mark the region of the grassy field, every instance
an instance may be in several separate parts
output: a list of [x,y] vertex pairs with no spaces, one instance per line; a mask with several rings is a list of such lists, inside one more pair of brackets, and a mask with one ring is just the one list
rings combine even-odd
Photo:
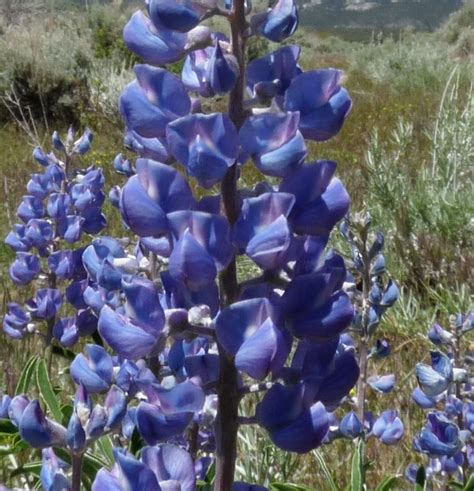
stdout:
[[[338,173],[352,197],[354,211],[370,210],[376,227],[386,234],[389,271],[403,290],[400,301],[381,326],[380,336],[391,340],[395,354],[386,362],[380,362],[376,369],[399,374],[396,390],[388,396],[374,398],[370,407],[375,413],[386,407],[398,407],[407,426],[402,449],[383,447],[375,441],[369,444],[368,455],[375,462],[369,469],[369,482],[371,486],[386,474],[402,474],[406,465],[416,458],[411,450],[411,438],[418,429],[423,414],[408,400],[416,382],[413,372],[415,362],[428,356],[425,334],[430,323],[436,319],[446,324],[449,315],[472,307],[473,232],[472,165],[474,158],[474,102],[472,88],[474,77],[474,6],[471,2],[438,31],[430,34],[402,33],[394,40],[390,35],[364,43],[348,42],[328,34],[316,35],[309,30],[300,30],[292,41],[303,46],[301,64],[304,69],[333,66],[345,69],[345,84],[353,97],[354,107],[341,134],[327,143],[309,145],[311,158],[326,158],[338,161]],[[0,91],[5,94],[0,112],[0,164],[2,207],[0,214],[0,236],[5,237],[15,219],[15,211],[30,173],[38,170],[31,158],[32,145],[38,140],[48,146],[47,136],[52,129],[64,130],[71,121],[78,127],[90,126],[95,134],[93,150],[84,161],[84,166],[95,164],[104,167],[108,187],[121,181],[112,171],[112,158],[122,150],[122,128],[116,107],[117,95],[131,77],[129,67],[134,60],[125,56],[119,33],[128,12],[98,9],[79,19],[72,14],[44,18],[51,35],[40,34],[44,25],[25,17],[20,24],[0,27]],[[296,457],[274,450],[260,429],[242,431],[239,470],[241,478],[264,483],[276,479],[303,483],[320,490],[322,475],[315,456]],[[11,389],[15,382],[15,372],[38,347],[35,343],[12,343],[2,335],[0,351],[0,379],[4,388]],[[352,451],[346,440],[320,451],[341,487],[347,482]],[[0,299],[3,313],[7,300],[27,297],[28,291],[13,289],[6,270],[13,256],[3,242],[0,246]],[[106,233],[122,235],[120,220],[114,210]],[[16,96],[24,112],[23,128],[13,122],[8,108],[21,120],[15,101]],[[257,182],[260,177],[249,169],[244,171],[244,180],[249,184]],[[252,45],[252,53],[257,54],[269,47],[259,43]],[[256,453],[263,457],[256,462],[247,456]],[[334,246],[343,247],[336,236]],[[400,490],[409,488],[400,480]],[[225,103],[219,99],[215,104],[219,107]]]

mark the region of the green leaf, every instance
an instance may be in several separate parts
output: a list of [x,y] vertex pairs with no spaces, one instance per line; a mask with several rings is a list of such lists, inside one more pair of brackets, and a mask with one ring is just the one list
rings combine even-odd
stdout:
[[332,491],[338,491],[338,488],[335,483],[331,473],[328,468],[324,459],[321,454],[319,450],[317,450],[313,452],[313,453],[325,477],[328,488]]
[[394,486],[399,477],[396,476],[388,476],[380,483],[378,485],[375,490],[376,491],[389,491],[393,489],[395,489]]
[[62,422],[63,414],[58,401],[51,384],[48,374],[45,361],[40,359],[37,364],[36,377],[37,384],[41,397],[51,412],[54,418],[58,422]]
[[364,441],[361,437],[358,442],[357,447],[354,452],[352,460],[351,483],[351,491],[364,491],[365,487],[364,478],[364,455],[365,445]]
[[205,482],[209,484],[213,484],[215,478],[216,468],[215,461],[213,461],[208,470],[205,478]]
[[21,466],[11,471],[10,476],[11,478],[24,474],[33,475],[39,477],[42,465],[42,461],[36,461],[34,462],[28,463]]
[[[107,463],[97,455],[89,452],[88,452],[83,455],[82,474],[82,481],[86,477],[92,480],[94,479],[98,471],[103,467],[107,467]],[[71,463],[71,457],[68,451],[62,448],[54,447],[54,451],[57,456],[69,464]]]
[[212,485],[203,481],[198,480],[196,483],[196,489],[199,491],[212,491]]
[[464,485],[457,481],[450,480],[448,483],[448,489],[457,490],[464,490]]
[[424,491],[425,486],[426,482],[426,475],[424,466],[420,466],[417,472],[415,480],[415,491]]
[[15,395],[23,394],[27,392],[33,375],[35,371],[36,366],[38,359],[38,355],[34,355],[30,357],[22,371],[19,379],[15,389]]
[[96,442],[99,450],[100,448],[101,457],[111,466],[114,462],[113,449],[113,445],[109,435],[107,435],[102,437]]
[[70,361],[74,360],[76,354],[72,351],[68,349],[60,347],[61,346],[53,345],[52,350],[53,354],[63,357]]
[[273,491],[310,491],[313,489],[311,488],[303,485],[299,485],[290,483],[271,483],[270,486],[270,490]]
[[11,435],[17,433],[18,433],[18,428],[8,419],[0,419],[0,434],[6,434]]
[[66,427],[72,415],[73,411],[74,410],[72,405],[68,404],[61,406],[61,414],[62,412],[61,423]]
[[471,475],[463,491],[474,491],[474,475]]

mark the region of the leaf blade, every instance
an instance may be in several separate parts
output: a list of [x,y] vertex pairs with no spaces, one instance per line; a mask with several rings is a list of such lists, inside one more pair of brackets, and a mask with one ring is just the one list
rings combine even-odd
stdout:
[[61,422],[63,415],[58,401],[55,393],[51,384],[47,370],[45,360],[39,360],[37,364],[36,377],[37,386],[40,393],[41,397],[51,412],[54,418],[57,422]]
[[32,355],[27,362],[21,373],[15,389],[15,395],[18,395],[26,393],[31,382],[31,380],[35,371],[38,359],[38,355]]

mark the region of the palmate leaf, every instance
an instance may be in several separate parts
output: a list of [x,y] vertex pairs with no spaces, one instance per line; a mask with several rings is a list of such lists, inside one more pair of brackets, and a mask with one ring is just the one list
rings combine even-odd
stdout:
[[23,394],[27,392],[33,376],[35,372],[37,362],[38,362],[38,355],[34,355],[29,358],[21,373],[15,389],[15,395]]
[[61,422],[63,415],[56,394],[55,394],[49,378],[45,362],[44,360],[40,360],[37,362],[36,373],[36,380],[37,384],[41,397],[51,412],[51,413],[56,421]]

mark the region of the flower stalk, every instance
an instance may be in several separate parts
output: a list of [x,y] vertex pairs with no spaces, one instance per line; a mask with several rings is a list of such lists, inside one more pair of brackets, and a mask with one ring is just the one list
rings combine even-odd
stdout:
[[[215,424],[216,438],[216,471],[214,491],[231,491],[234,480],[235,467],[237,452],[237,437],[239,425],[238,416],[238,409],[241,397],[238,386],[238,374],[233,358],[226,353],[218,343],[220,357],[218,389],[218,410]],[[239,71],[235,85],[229,96],[229,116],[238,130],[245,121],[244,96],[245,50],[245,38],[244,34],[247,27],[245,15],[245,0],[235,0],[229,19],[231,30],[232,51],[238,63]],[[222,182],[221,190],[224,214],[231,225],[236,222],[240,213],[237,195],[238,168],[236,162],[227,172]],[[220,275],[220,282],[222,297],[222,307],[228,306],[237,300],[239,291],[235,257]]]

